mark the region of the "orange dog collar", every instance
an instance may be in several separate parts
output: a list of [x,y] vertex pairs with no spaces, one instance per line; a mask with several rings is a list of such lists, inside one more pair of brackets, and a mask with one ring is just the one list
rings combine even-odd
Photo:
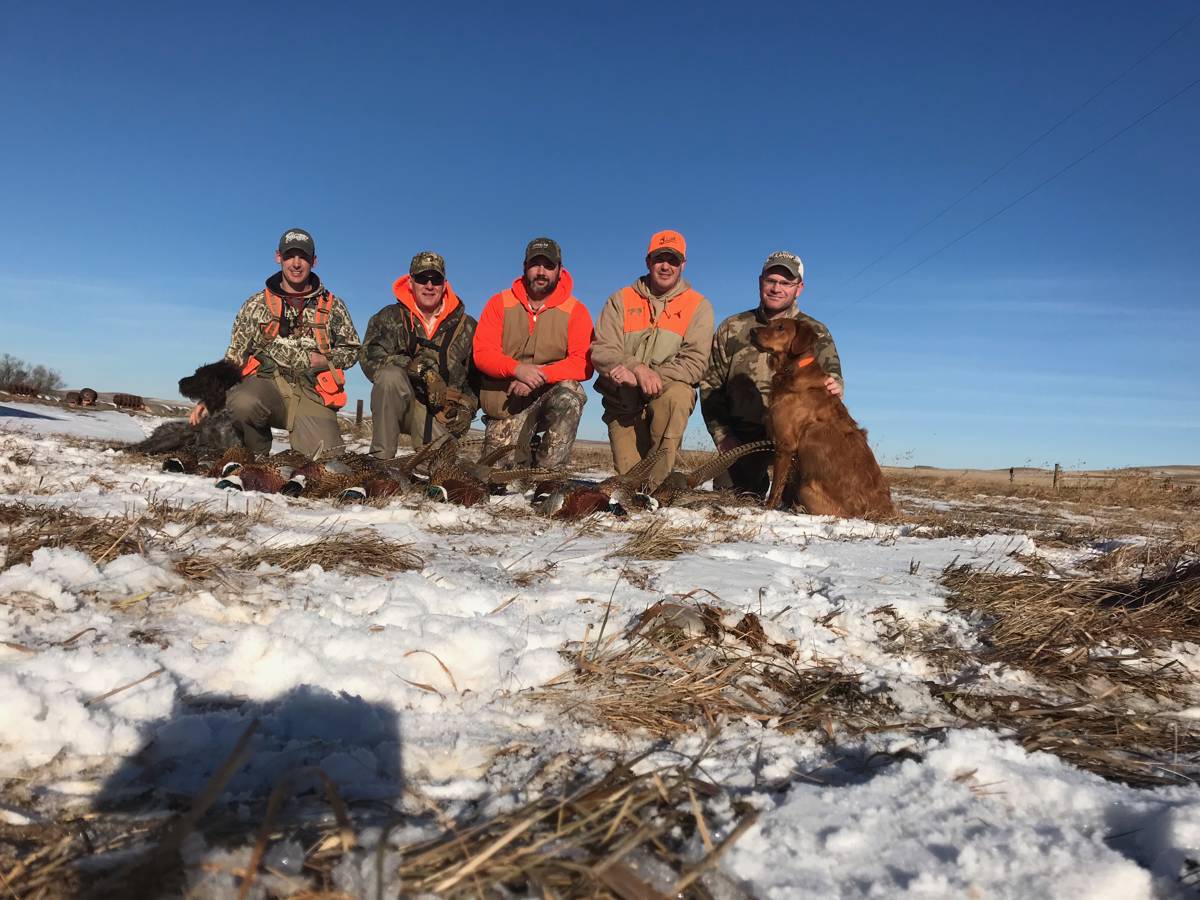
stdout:
[[795,364],[795,368],[802,368],[807,366],[815,362],[815,357],[810,356],[798,360]]

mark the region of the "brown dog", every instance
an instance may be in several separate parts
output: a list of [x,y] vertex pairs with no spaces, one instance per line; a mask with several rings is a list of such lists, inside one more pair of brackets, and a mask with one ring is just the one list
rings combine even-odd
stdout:
[[773,377],[767,416],[768,432],[775,444],[774,468],[767,508],[777,508],[793,468],[800,501],[810,514],[878,519],[895,515],[888,486],[867,443],[866,434],[851,417],[840,399],[830,394],[824,383],[826,374],[815,361],[813,351],[816,335],[809,325],[787,318],[751,330],[751,340],[758,349],[772,354]]

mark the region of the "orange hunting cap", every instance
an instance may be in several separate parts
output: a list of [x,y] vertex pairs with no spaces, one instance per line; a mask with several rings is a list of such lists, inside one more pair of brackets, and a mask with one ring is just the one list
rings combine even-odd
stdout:
[[647,252],[648,256],[652,257],[662,252],[671,252],[681,260],[686,260],[686,241],[681,233],[671,230],[665,230],[655,233],[651,238]]

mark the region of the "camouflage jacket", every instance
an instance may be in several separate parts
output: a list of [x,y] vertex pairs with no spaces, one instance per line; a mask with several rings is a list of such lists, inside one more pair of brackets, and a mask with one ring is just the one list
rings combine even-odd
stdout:
[[[423,359],[435,367],[447,386],[461,392],[473,408],[478,406],[477,378],[472,359],[472,345],[477,324],[460,303],[441,321],[432,337],[427,337],[421,323],[415,320],[412,310],[400,303],[392,303],[375,314],[369,321],[360,354],[363,373],[372,380],[379,369],[390,365],[407,368],[412,361]],[[422,389],[422,382],[416,380],[413,385],[418,392]],[[424,405],[428,405],[423,397],[418,397]]]
[[[750,341],[750,329],[766,323],[760,307],[734,315],[722,322],[715,335],[708,369],[700,383],[701,410],[706,425],[716,444],[729,435],[750,436],[763,431],[772,378],[768,354],[758,350]],[[789,315],[811,325],[818,335],[815,351],[816,360],[823,370],[844,386],[841,365],[833,339],[825,325],[801,312],[794,306]]]
[[[264,332],[264,325],[272,321],[273,315],[265,300],[265,291],[260,291],[246,300],[235,318],[226,358],[241,366],[253,355],[262,363],[259,373],[267,376],[279,371],[288,381],[311,384],[315,376],[310,367],[310,353],[318,352],[318,345],[312,331],[318,299],[328,291],[314,272],[311,276],[315,286],[304,296],[303,307],[297,311],[285,298],[280,319],[278,334],[270,339]],[[334,296],[327,328],[331,349],[328,357],[331,368],[349,369],[358,361],[359,337],[344,302]],[[266,288],[278,296],[282,296],[282,273],[276,273],[266,281]]]

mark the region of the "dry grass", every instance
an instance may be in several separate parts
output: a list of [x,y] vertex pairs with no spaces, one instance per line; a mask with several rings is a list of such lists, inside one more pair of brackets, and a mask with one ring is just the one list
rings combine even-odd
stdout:
[[1180,564],[1160,574],[1121,583],[1097,578],[1065,579],[1034,576],[1014,577],[959,568],[944,572],[943,582],[952,592],[948,608],[984,614],[979,636],[987,648],[979,657],[986,663],[996,662],[1035,673],[1042,680],[1089,694],[1098,681],[1133,688],[1152,696],[1178,696],[1185,672],[1163,653],[1174,642],[1200,642],[1200,563]]
[[[943,574],[943,583],[953,592],[948,607],[981,617],[979,635],[984,647],[971,662],[977,671],[979,664],[998,663],[1032,673],[1044,687],[1037,696],[992,695],[980,681],[971,688],[930,685],[932,693],[970,724],[1013,733],[1027,750],[1045,750],[1104,777],[1139,785],[1193,782],[1200,776],[1200,736],[1194,723],[1175,714],[1194,705],[1194,677],[1171,656],[1174,642],[1200,642],[1200,562],[1174,562],[1160,571],[1131,579],[1016,577],[951,569]],[[959,677],[954,685],[975,681],[974,677]],[[960,656],[961,672],[972,668]]]
[[1118,507],[1137,509],[1200,510],[1200,487],[1187,482],[1133,471],[1108,475],[1064,473],[1057,488],[1052,487],[1050,473],[1042,473],[1035,477],[1023,474],[1011,484],[1004,475],[988,472],[967,472],[960,474],[944,474],[889,468],[885,474],[893,489],[959,500],[976,498],[983,495],[1057,502],[1083,508]]
[[1161,712],[1137,713],[1111,694],[1098,697],[1094,702],[1080,701],[1061,705],[1034,698],[1009,695],[980,695],[947,688],[934,694],[970,724],[1012,733],[1027,751],[1045,751],[1105,778],[1139,786],[1167,784],[1193,784],[1200,779],[1200,739],[1194,721],[1165,715]]
[[425,562],[409,545],[389,541],[368,529],[324,538],[312,543],[283,547],[265,548],[243,555],[236,560],[236,567],[243,570],[253,570],[263,563],[292,572],[301,571],[315,564],[327,570],[339,569],[356,574],[382,575],[398,571],[420,570]]
[[655,519],[636,531],[630,539],[619,548],[613,551],[610,556],[644,560],[661,560],[672,559],[684,553],[691,552],[700,542],[693,537],[694,531],[672,526],[662,519]]
[[[732,808],[729,823],[714,822],[704,806],[720,792],[709,783],[696,778],[696,766],[677,766],[636,775],[631,764],[619,762],[608,773],[577,786],[564,796],[550,796],[535,800],[511,812],[465,826],[451,828],[437,839],[405,849],[399,869],[400,890],[409,894],[456,898],[528,896],[596,898],[600,900],[660,900],[667,897],[706,898],[714,895],[720,875],[712,871],[720,857],[756,819],[757,814],[747,808]],[[682,850],[690,843],[703,849],[698,853]]]
[[150,533],[141,516],[95,518],[52,507],[34,508],[21,505],[0,507],[0,521],[8,521],[12,527],[7,538],[7,552],[3,564],[4,568],[31,562],[34,551],[41,548],[73,548],[84,553],[98,564],[124,554],[144,554]]
[[710,605],[661,602],[647,610],[622,644],[612,640],[590,651],[585,642],[568,655],[575,667],[534,694],[535,698],[552,703],[612,732],[643,732],[666,737],[690,730],[718,731],[724,719],[747,719],[784,730],[821,730],[832,736],[836,725],[858,732],[882,726],[895,710],[887,697],[863,693],[856,675],[826,667],[799,667],[793,662],[794,648],[770,643],[757,616],[750,612],[738,618]]

